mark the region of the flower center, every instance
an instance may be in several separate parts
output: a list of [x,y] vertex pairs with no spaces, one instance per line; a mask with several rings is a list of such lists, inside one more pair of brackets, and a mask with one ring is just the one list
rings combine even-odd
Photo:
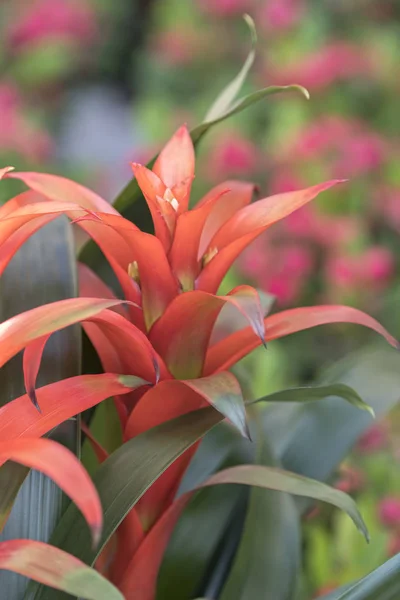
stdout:
[[179,208],[179,204],[177,200],[174,196],[170,188],[167,188],[164,194],[163,199],[169,203],[176,212]]

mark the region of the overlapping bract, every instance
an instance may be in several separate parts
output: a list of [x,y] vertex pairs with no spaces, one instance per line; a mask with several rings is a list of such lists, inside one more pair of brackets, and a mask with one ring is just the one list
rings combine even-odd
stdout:
[[[217,295],[218,288],[231,265],[243,249],[270,226],[339,182],[332,181],[303,190],[277,195],[251,203],[254,187],[248,183],[229,181],[212,190],[193,208],[189,210],[191,184],[194,176],[194,149],[186,127],[181,127],[160,153],[152,169],[136,164],[132,167],[152,215],[155,235],[145,233],[117,213],[106,201],[87,189],[63,178],[39,173],[17,173],[7,168],[0,170],[0,176],[22,180],[30,188],[0,208],[0,274],[20,247],[37,229],[63,213],[97,243],[113,269],[125,297],[120,301],[100,278],[85,265],[78,266],[82,298],[64,300],[18,315],[0,325],[0,365],[25,348],[24,371],[27,394],[0,409],[0,429],[2,440],[14,440],[19,437],[40,437],[61,422],[110,396],[114,397],[125,441],[163,422],[211,404],[247,435],[245,407],[239,383],[227,369],[259,344],[324,323],[343,322],[362,324],[380,333],[395,347],[398,343],[374,319],[352,308],[333,306],[295,309],[265,317],[257,291],[247,286],[240,286],[224,296]],[[35,391],[35,382],[44,345],[53,332],[80,321],[98,354],[105,374],[86,375],[55,383]],[[117,545],[130,538],[130,556],[125,557],[125,565],[130,564],[173,501],[179,483],[196,449],[196,444],[170,466],[141,499],[119,528]],[[221,313],[230,310],[247,324],[213,342]],[[111,567],[110,573],[116,585],[124,581],[125,571]],[[97,455],[104,458],[104,450],[97,448]],[[151,600],[148,595],[136,597]],[[41,411],[31,405],[29,398]]]

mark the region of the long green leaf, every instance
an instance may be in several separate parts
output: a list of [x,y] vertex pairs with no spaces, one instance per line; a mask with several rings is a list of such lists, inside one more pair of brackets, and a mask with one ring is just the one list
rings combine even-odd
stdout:
[[240,91],[254,62],[255,56],[255,48],[257,40],[257,36],[254,22],[248,14],[244,18],[250,30],[251,36],[252,46],[244,64],[238,74],[222,91],[209,109],[204,119],[205,122],[209,122],[213,121],[226,113],[231,106],[237,95]]
[[[320,402],[299,406],[291,406],[287,412],[284,406],[275,408],[276,413],[281,409],[281,416],[286,412],[286,419],[290,419],[291,428],[282,428],[280,438],[276,434],[276,425],[272,418],[268,426],[268,410],[265,414],[267,433],[275,439],[274,446],[282,461],[284,468],[306,476],[325,481],[329,478],[359,437],[371,424],[369,415],[348,404],[338,404],[334,398],[326,398]],[[339,379],[345,384],[357,389],[360,396],[374,411],[378,418],[388,412],[400,399],[400,357],[397,352],[381,348],[371,348],[347,357],[327,373],[324,378],[326,383]],[[316,449],[318,449],[318,460],[316,460]]]
[[[98,547],[94,549],[84,527],[83,519],[75,506],[71,504],[58,525],[51,540],[52,544],[75,556],[87,564],[93,565],[102,549],[123,519],[151,485],[168,467],[173,461],[223,419],[222,415],[211,407],[184,415],[145,432],[129,441],[112,454],[100,467],[93,478],[101,499],[104,510],[104,523],[101,541]],[[32,583],[25,598],[32,600],[55,600],[64,596],[36,584]]]
[[277,403],[284,402],[305,403],[319,401],[324,398],[336,396],[345,400],[350,404],[360,409],[366,410],[374,417],[375,413],[373,408],[363,401],[357,392],[349,386],[341,383],[334,383],[329,385],[317,386],[312,386],[293,388],[276,392],[264,397],[260,400]]
[[[238,512],[243,512],[248,492],[239,486],[216,486],[200,490],[189,503],[176,525],[170,541],[159,573],[157,591],[157,600],[186,600],[194,596],[208,579],[208,572],[213,572],[215,564],[215,554],[220,558],[222,541],[228,531],[232,531],[232,525]],[[195,456],[191,463],[190,474],[182,482],[178,495],[195,488],[216,470],[216,456],[220,458],[218,465],[219,469],[239,464],[253,463],[255,445],[237,435],[237,431],[225,421],[206,434],[207,442],[202,442],[202,451]]]
[[194,144],[196,145],[209,130],[217,124],[222,122],[232,116],[241,112],[252,105],[259,102],[269,96],[287,92],[298,92],[308,99],[309,95],[308,91],[302,86],[295,84],[284,86],[270,86],[249,94],[231,105],[227,111],[211,121],[207,121],[199,125],[191,131],[191,136]]
[[361,580],[353,585],[351,585],[344,591],[337,591],[323,597],[326,600],[398,600],[400,597],[400,553]]
[[262,488],[284,492],[298,496],[302,496],[326,502],[333,505],[347,513],[358,529],[368,541],[369,537],[366,526],[352,498],[346,494],[314,479],[307,478],[288,471],[276,468],[257,465],[245,465],[243,466],[237,466],[217,473],[207,480],[207,485],[227,483],[234,483],[253,486],[257,486]]
[[[245,600],[249,598],[257,598],[268,597],[275,600],[287,600],[292,597],[297,589],[301,554],[301,546],[299,520],[293,499],[288,495],[255,487],[252,488],[242,535],[233,564],[220,597],[221,600]],[[251,436],[257,441],[257,464],[275,466],[277,463],[262,429],[262,421],[252,420]],[[249,410],[249,418],[253,412]]]

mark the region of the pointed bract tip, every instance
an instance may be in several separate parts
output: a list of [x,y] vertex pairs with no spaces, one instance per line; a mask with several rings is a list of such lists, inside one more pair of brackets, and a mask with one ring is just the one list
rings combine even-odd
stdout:
[[155,372],[156,379],[155,383],[158,384],[160,379],[160,369],[159,364],[156,358],[153,359],[153,364]]
[[12,171],[15,170],[15,167],[11,166],[6,166],[8,167],[1,168],[0,171],[0,180],[5,177],[6,177],[7,174]]
[[28,396],[30,399],[33,405],[37,410],[41,415],[42,413],[37,397],[36,392],[34,389],[27,391]]
[[93,550],[97,549],[99,545],[101,538],[102,531],[102,527],[101,523],[99,526],[97,523],[93,525],[91,525],[92,542],[92,546]]

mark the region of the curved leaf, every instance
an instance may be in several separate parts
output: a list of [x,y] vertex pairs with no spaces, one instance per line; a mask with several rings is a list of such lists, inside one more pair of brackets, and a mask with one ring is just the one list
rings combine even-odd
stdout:
[[318,401],[331,396],[336,396],[345,400],[357,408],[368,411],[375,418],[375,413],[373,408],[364,402],[357,392],[349,386],[341,383],[332,383],[334,384],[319,386],[311,386],[292,388],[275,392],[264,397],[258,401],[274,402],[278,403],[283,402],[305,403]]
[[[56,548],[41,542],[29,540],[13,540],[0,543],[0,569],[6,569],[23,575],[31,579],[86,600],[124,600],[122,594],[108,581],[97,572],[74,557]],[[56,594],[53,588],[51,594]]]
[[191,131],[191,136],[194,144],[196,145],[205,134],[214,126],[232,116],[241,112],[245,109],[271,95],[288,92],[297,92],[309,99],[309,93],[304,87],[296,84],[283,86],[272,86],[261,89],[246,96],[236,102],[223,114],[212,121],[208,121],[201,124]]
[[243,66],[238,74],[226,87],[219,95],[208,111],[204,119],[205,122],[213,121],[224,115],[231,106],[240,90],[253,64],[255,57],[255,48],[257,40],[256,28],[253,20],[249,15],[245,15],[244,19],[250,30],[252,46]]
[[231,468],[220,472],[210,477],[204,485],[211,485],[223,483],[234,483],[246,485],[257,486],[267,489],[285,492],[296,495],[323,501],[333,505],[346,512],[366,539],[368,542],[369,538],[367,529],[354,501],[346,494],[325,484],[313,479],[307,478],[291,472],[275,468],[257,465],[250,466],[246,465]]
[[[299,519],[293,499],[288,495],[253,487],[251,491],[240,541],[230,570],[219,598],[223,600],[245,600],[249,598],[261,598],[267,594],[273,600],[287,600],[293,597],[297,587],[301,561],[301,543]],[[265,466],[277,466],[277,462],[271,450],[268,440],[264,434],[262,421],[254,419],[251,424],[252,437],[257,440],[256,463]],[[252,415],[253,410],[248,414]]]
[[[231,483],[254,486],[271,490],[286,492],[325,501],[342,509],[350,516],[358,528],[368,540],[368,532],[360,514],[353,500],[345,494],[315,480],[308,479],[280,469],[255,465],[245,465],[230,468],[215,474],[206,481],[200,487]],[[144,539],[126,569],[125,575],[119,585],[123,593],[129,598],[134,596],[138,600],[152,600],[155,594],[156,578],[165,548],[176,522],[194,490],[174,501]]]

